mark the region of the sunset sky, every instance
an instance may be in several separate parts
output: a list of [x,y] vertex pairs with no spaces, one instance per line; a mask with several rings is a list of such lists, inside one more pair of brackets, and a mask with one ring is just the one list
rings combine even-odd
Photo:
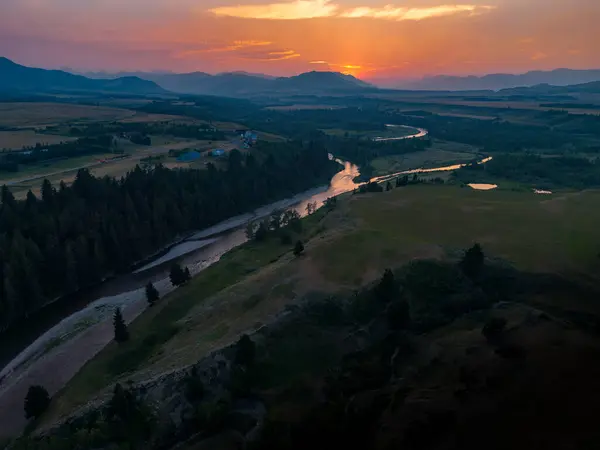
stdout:
[[79,70],[167,70],[176,72],[203,71],[212,73],[239,70],[280,75],[288,75],[313,70],[332,70],[350,73],[366,79],[389,78],[412,78],[435,74],[479,74],[493,72],[521,72],[534,69],[568,68],[600,68],[600,0],[466,0],[456,3],[439,0],[200,0],[0,0],[0,54],[26,65],[55,68],[70,67]]

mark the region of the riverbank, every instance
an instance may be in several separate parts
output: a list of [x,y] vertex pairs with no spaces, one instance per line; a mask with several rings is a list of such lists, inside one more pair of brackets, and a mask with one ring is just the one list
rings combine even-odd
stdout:
[[[138,288],[123,291],[112,296],[98,299],[87,307],[65,318],[25,349],[5,367],[0,376],[0,411],[9,411],[18,406],[21,410],[24,396],[29,386],[36,384],[44,385],[52,395],[60,390],[80,369],[112,340],[112,313],[117,306],[122,307],[126,320],[131,321],[138,317],[146,308],[143,287],[149,278],[164,296],[174,289],[168,280],[164,265],[172,262],[163,255],[161,265],[149,267],[132,274],[130,283],[137,283]],[[359,173],[358,166],[338,160],[344,168],[332,178],[329,186],[321,186],[257,209],[253,213],[235,217],[193,234],[183,242],[171,248],[167,253],[189,267],[192,274],[196,275],[220,260],[223,255],[248,241],[241,228],[250,220],[255,220],[268,215],[277,210],[292,208],[305,216],[307,203],[315,203],[319,209],[326,199],[354,190],[358,185],[352,181]],[[25,422],[21,415],[4,417],[0,412],[0,420],[11,433],[18,432]],[[209,238],[215,236],[214,241],[194,249],[190,242]],[[193,248],[191,253],[184,253],[185,248]],[[406,135],[403,139],[412,138]]]

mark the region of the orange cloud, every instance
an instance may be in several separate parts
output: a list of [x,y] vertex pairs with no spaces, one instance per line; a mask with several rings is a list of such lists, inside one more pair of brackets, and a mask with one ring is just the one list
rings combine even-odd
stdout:
[[354,18],[369,18],[393,20],[399,21],[406,20],[418,21],[429,18],[445,16],[463,13],[478,14],[496,8],[492,6],[464,5],[442,5],[438,6],[409,8],[390,5],[378,8],[366,6],[343,10],[341,6],[329,0],[298,0],[288,3],[276,3],[260,5],[243,5],[214,8],[209,11],[218,16],[234,17],[249,19],[292,20],[331,17]]
[[467,12],[473,14],[477,14],[494,8],[490,6],[462,5],[445,5],[430,7],[415,8],[397,7],[392,5],[388,5],[381,8],[363,7],[354,8],[341,14],[342,17],[351,18],[361,18],[365,17],[369,18],[395,20],[399,21],[406,20],[410,20],[417,21],[435,17],[447,16]]
[[206,48],[182,51],[175,54],[175,58],[186,58],[195,56],[200,54],[213,53],[229,52],[233,52],[247,48],[252,47],[259,47],[268,46],[273,43],[269,41],[262,41],[250,40],[246,41],[238,40],[240,41],[235,41],[230,45],[222,47],[210,47]]
[[290,3],[278,3],[262,5],[244,5],[225,7],[217,7],[209,11],[218,16],[259,19],[273,19],[286,20],[307,19],[333,16],[337,12],[338,6],[331,3],[330,0],[297,0]]

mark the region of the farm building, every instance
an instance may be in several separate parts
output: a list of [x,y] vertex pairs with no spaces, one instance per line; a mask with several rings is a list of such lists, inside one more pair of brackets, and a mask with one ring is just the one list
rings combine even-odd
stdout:
[[217,157],[223,156],[225,154],[225,150],[221,149],[216,149],[211,152],[211,154],[212,156]]
[[190,151],[181,155],[177,158],[177,161],[182,162],[189,162],[194,161],[200,158],[201,156],[200,152],[194,151]]
[[258,140],[258,136],[256,132],[249,130],[244,132],[241,135],[241,139],[246,145],[251,146],[255,144]]

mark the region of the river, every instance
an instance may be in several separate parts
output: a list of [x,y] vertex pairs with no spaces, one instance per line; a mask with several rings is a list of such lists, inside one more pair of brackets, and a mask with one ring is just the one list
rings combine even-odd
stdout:
[[[166,252],[132,273],[109,280],[98,286],[77,293],[51,305],[29,319],[27,325],[15,327],[2,338],[4,342],[0,349],[0,367],[4,368],[0,373],[0,380],[8,375],[25,362],[34,359],[48,349],[48,343],[76,331],[81,323],[95,323],[106,318],[116,306],[126,306],[128,301],[138,301],[144,286],[150,281],[163,287],[168,284],[168,271],[173,260],[188,267],[193,275],[218,261],[224,254],[246,242],[245,227],[248,222],[270,215],[273,211],[293,208],[301,215],[305,215],[307,203],[315,203],[319,209],[326,199],[352,191],[362,184],[353,182],[360,174],[358,166],[342,160],[335,160],[343,166],[343,170],[333,176],[329,185],[315,188],[292,197],[260,208],[250,213],[231,218],[212,227],[195,233],[172,247]],[[461,164],[433,169],[415,169],[374,178],[370,181],[379,182],[394,178],[400,175],[458,169]],[[375,138],[379,141],[416,138],[428,135],[426,130],[418,129],[418,133],[404,137]],[[490,157],[480,163],[490,161]]]

